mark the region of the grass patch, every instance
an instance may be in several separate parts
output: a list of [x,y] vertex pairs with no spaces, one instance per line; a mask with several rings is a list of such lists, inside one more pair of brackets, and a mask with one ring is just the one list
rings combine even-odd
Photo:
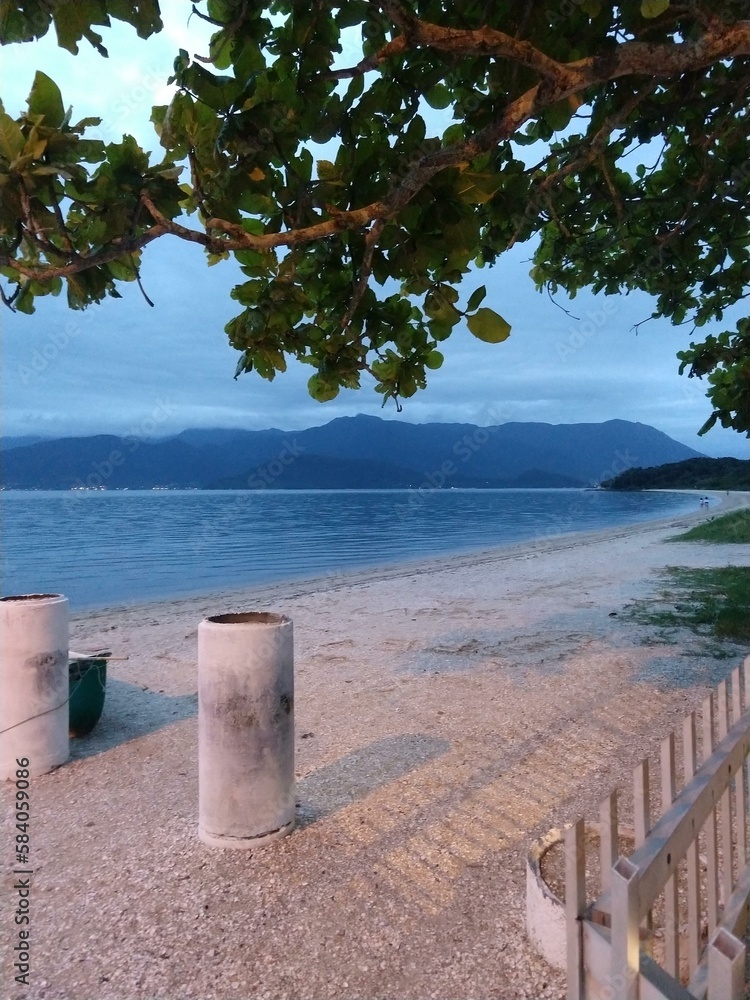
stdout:
[[743,508],[710,520],[694,527],[682,534],[672,537],[667,541],[703,541],[715,543],[750,543],[750,508]]
[[663,630],[688,629],[698,635],[741,644],[750,644],[750,567],[729,566],[710,569],[698,569],[679,567],[668,567],[664,573],[667,585],[656,598],[646,601],[638,601],[628,609],[631,617],[641,624],[651,625]]

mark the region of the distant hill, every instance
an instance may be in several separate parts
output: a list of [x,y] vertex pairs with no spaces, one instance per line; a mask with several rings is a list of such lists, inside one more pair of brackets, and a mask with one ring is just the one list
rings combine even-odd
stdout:
[[413,424],[362,415],[351,418],[338,418],[323,426],[296,433],[294,437],[312,453],[348,458],[385,460],[401,466],[427,472],[440,469],[446,460],[453,462],[463,475],[510,480],[532,469],[558,474],[585,483],[598,482],[634,465],[649,466],[698,457],[699,453],[647,425],[618,420],[598,423],[556,425],[512,422],[489,428],[480,428],[470,424]]
[[742,460],[731,458],[693,458],[681,462],[671,463],[650,468],[637,468],[631,469],[612,479],[601,484],[603,488],[615,490],[672,489],[724,490],[750,490],[750,460]]
[[149,488],[154,486],[199,487],[214,473],[214,463],[209,455],[177,440],[147,444],[132,438],[123,438],[107,435],[46,441],[2,452],[0,478],[5,488],[65,490],[78,487]]
[[[415,471],[384,462],[334,458],[329,456],[301,454],[290,464],[274,463],[253,469],[238,476],[225,477],[209,484],[208,489],[326,489],[432,488],[434,481]],[[583,483],[570,478],[534,469],[513,480],[499,480],[462,475],[457,473],[446,480],[442,485],[457,488],[561,488],[580,487]]]
[[699,457],[697,452],[647,425],[618,420],[597,424],[509,423],[487,428],[469,424],[411,424],[404,421],[361,416],[335,419],[328,424],[299,431],[266,430],[190,429],[168,440],[149,442],[106,435],[43,441],[3,450],[1,477],[4,488],[30,489],[113,488],[306,488],[501,487],[576,487],[608,479],[632,466],[647,467]]
[[23,435],[25,436],[7,437],[0,438],[0,450],[10,450],[14,448],[23,447],[40,442],[45,439],[39,436],[33,435]]

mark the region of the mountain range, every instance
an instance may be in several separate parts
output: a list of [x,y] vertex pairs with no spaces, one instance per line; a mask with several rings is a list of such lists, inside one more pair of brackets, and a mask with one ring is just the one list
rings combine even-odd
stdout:
[[67,490],[74,488],[145,489],[153,488],[272,489],[577,487],[595,484],[636,466],[645,468],[702,456],[647,424],[619,420],[581,424],[508,423],[492,427],[455,423],[414,424],[361,415],[337,418],[324,425],[300,431],[265,430],[191,429],[165,440],[152,441],[106,435],[48,440],[9,438],[2,440],[2,488]]

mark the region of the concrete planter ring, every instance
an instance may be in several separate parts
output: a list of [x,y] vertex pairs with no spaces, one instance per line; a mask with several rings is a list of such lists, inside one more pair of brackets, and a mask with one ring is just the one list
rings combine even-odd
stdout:
[[[564,895],[565,829],[554,828],[532,844],[526,861],[526,928],[529,941],[538,954],[552,967],[565,971],[567,962],[566,928]],[[587,873],[587,884],[590,878],[598,886],[598,847],[600,828],[598,823],[586,823],[587,856],[587,869],[590,860],[597,870]],[[621,849],[627,842],[628,850],[633,850],[634,836],[632,829],[620,826]]]
[[57,594],[29,594],[0,598],[0,780],[15,780],[18,760],[27,760],[26,768],[30,776],[43,775],[69,759],[68,720],[68,654],[69,632],[67,597]]
[[292,620],[282,615],[265,612],[246,612],[213,616],[199,623],[198,638],[199,751],[199,838],[210,847],[253,849],[291,833],[295,814],[294,773],[294,680]]

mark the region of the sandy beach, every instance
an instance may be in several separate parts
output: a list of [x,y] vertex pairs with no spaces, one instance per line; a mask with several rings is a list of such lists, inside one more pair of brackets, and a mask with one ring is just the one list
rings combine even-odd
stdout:
[[[3,994],[31,1000],[131,1000],[154,997],[229,1000],[382,1000],[562,998],[566,982],[530,950],[524,931],[524,865],[529,842],[550,828],[596,812],[599,800],[616,785],[628,789],[632,769],[749,651],[721,660],[700,652],[689,634],[668,645],[627,616],[627,606],[658,591],[660,570],[669,565],[705,567],[747,562],[747,546],[664,542],[685,527],[750,501],[750,494],[716,495],[723,506],[667,520],[585,534],[553,536],[511,547],[244,591],[89,612],[72,619],[71,647],[86,650],[106,648],[129,659],[110,663],[105,715],[91,736],[74,741],[70,763],[32,782],[32,986],[14,989],[10,953],[4,953]],[[274,610],[291,616],[295,629],[297,828],[290,837],[254,852],[208,850],[197,838],[197,625],[204,616],[239,610]],[[10,849],[3,852],[5,890],[12,885]],[[3,939],[11,940],[12,914],[3,907]]]

